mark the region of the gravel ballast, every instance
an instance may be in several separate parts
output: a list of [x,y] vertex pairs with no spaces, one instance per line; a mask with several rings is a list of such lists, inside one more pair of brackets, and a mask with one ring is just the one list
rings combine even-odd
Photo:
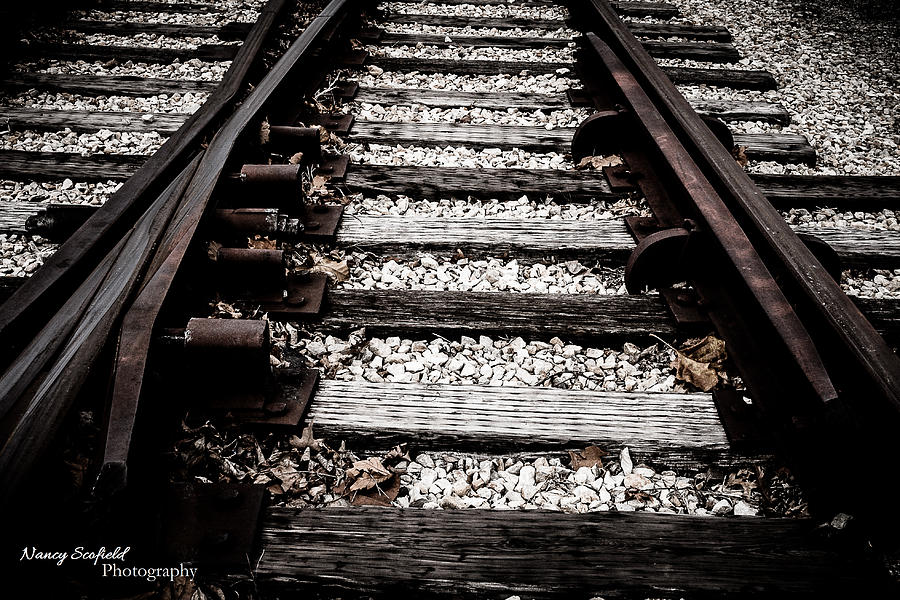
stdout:
[[345,214],[372,215],[402,215],[406,214],[439,218],[482,218],[487,217],[517,219],[577,220],[586,221],[601,219],[616,219],[628,216],[651,216],[649,209],[643,200],[627,198],[614,201],[596,200],[586,203],[572,203],[558,204],[550,197],[538,200],[523,196],[515,200],[504,201],[494,200],[482,200],[470,197],[466,199],[414,200],[404,196],[391,197],[380,195],[374,198],[354,198],[345,208]]
[[[723,25],[731,31],[735,45],[744,57],[739,63],[742,68],[764,69],[773,73],[780,84],[778,90],[760,94],[761,99],[782,103],[792,115],[792,123],[782,131],[806,135],[817,152],[820,164],[816,167],[770,163],[750,163],[751,171],[764,173],[900,175],[900,130],[897,125],[900,114],[900,87],[897,82],[900,36],[896,36],[896,24],[861,18],[848,4],[826,0],[813,5],[797,0],[672,0],[688,18]],[[721,98],[748,98],[748,92],[716,90],[714,95]],[[708,95],[707,88],[679,86],[692,95]]]
[[292,347],[292,353],[298,350],[300,360],[311,366],[322,368],[327,378],[346,381],[488,385],[538,386],[580,390],[687,392],[685,384],[676,381],[672,363],[676,353],[667,347],[656,344],[644,348],[628,342],[621,349],[590,347],[568,344],[556,337],[546,341],[526,341],[522,338],[504,339],[461,337],[459,341],[442,338],[413,340],[398,337],[367,338],[361,330],[345,338],[315,333],[309,340],[298,340]]
[[18,150],[40,152],[59,152],[79,154],[83,156],[94,154],[149,155],[158,150],[167,138],[162,136],[157,132],[136,133],[103,129],[95,133],[76,133],[67,128],[60,131],[43,132],[27,131],[8,133],[0,137],[0,148],[7,150]]
[[449,290],[482,292],[501,291],[531,293],[616,295],[627,294],[624,282],[624,269],[595,266],[575,260],[552,264],[534,263],[492,257],[476,260],[463,259],[453,260],[426,253],[419,253],[411,259],[388,259],[354,252],[349,258],[350,278],[340,285],[345,288],[363,289]]
[[146,97],[114,96],[87,96],[62,92],[40,92],[35,94],[34,90],[11,97],[0,97],[0,105],[57,110],[150,113],[176,113],[191,114],[200,108],[210,94],[192,92],[168,94]]
[[441,148],[414,146],[392,146],[377,144],[360,144],[352,143],[346,145],[344,149],[354,164],[413,166],[428,166],[486,168],[552,169],[569,170],[574,168],[570,159],[564,155],[553,152],[545,153],[534,153],[515,149],[511,150],[489,149],[474,150],[470,148],[448,146]]
[[0,200],[7,202],[17,202],[79,204],[102,205],[116,191],[122,186],[122,182],[111,181],[101,182],[74,182],[70,178],[54,182],[27,182],[8,180],[0,180]]
[[493,125],[540,126],[550,129],[562,127],[575,128],[591,114],[591,110],[580,108],[570,108],[545,112],[540,110],[526,111],[517,109],[495,110],[480,108],[431,108],[421,105],[384,105],[355,102],[345,105],[344,111],[354,115],[358,119],[373,121],[433,123],[458,123]]
[[516,18],[562,20],[569,18],[568,11],[564,8],[556,6],[546,6],[534,7],[500,4],[486,5],[423,3],[386,2],[378,5],[380,9],[397,14],[413,14],[470,17],[505,18]]
[[14,66],[15,70],[22,72],[62,75],[117,76],[133,76],[173,80],[220,81],[230,66],[232,61],[217,61],[213,62],[191,59],[184,62],[176,60],[168,64],[147,63],[130,61],[120,64],[112,64],[104,62],[66,61],[49,60],[38,63],[20,63]]
[[511,92],[545,94],[563,93],[578,82],[562,74],[553,75],[535,75],[522,72],[515,74],[493,75],[465,75],[411,72],[407,73],[384,71],[378,67],[370,66],[367,73],[358,76],[357,80],[361,85],[369,87],[388,87],[398,89],[420,89],[477,92]]
[[402,33],[447,36],[451,38],[458,36],[491,37],[521,37],[559,39],[571,39],[581,34],[577,31],[564,26],[554,30],[542,29],[514,28],[508,29],[504,28],[478,27],[471,26],[463,27],[450,27],[426,24],[392,23],[388,21],[373,24],[389,33]]

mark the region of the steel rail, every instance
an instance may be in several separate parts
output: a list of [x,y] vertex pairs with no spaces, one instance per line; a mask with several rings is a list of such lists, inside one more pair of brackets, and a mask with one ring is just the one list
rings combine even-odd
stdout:
[[269,0],[238,52],[220,84],[207,100],[100,208],[50,256],[38,270],[0,306],[0,369],[5,368],[76,290],[84,279],[105,258],[105,253],[115,246],[167,185],[190,161],[196,149],[228,112],[245,83],[260,50],[286,4],[286,0]]
[[[900,360],[801,240],[755,186],[750,178],[715,137],[665,74],[618,17],[607,0],[588,0],[587,9],[592,12],[591,24],[602,38],[619,54],[646,89],[697,163],[731,210],[804,319],[812,317],[807,327],[819,349],[829,357],[836,352],[857,364],[867,376],[871,389],[884,399],[877,412],[896,418],[900,413]],[[849,384],[860,386],[863,382],[842,380],[839,384],[844,392]],[[842,346],[838,351],[833,347],[838,344]]]
[[138,296],[126,312],[120,333],[105,449],[97,489],[104,494],[114,494],[125,488],[128,479],[127,464],[131,446],[131,439],[137,416],[154,325],[201,219],[208,209],[215,186],[238,139],[274,96],[320,46],[323,38],[331,35],[355,0],[332,0],[319,15],[310,22],[303,32],[254,89],[211,141],[184,195],[181,207],[156,255],[149,274]]
[[[259,18],[220,90],[167,143],[168,149],[151,158],[139,173],[81,227],[39,271],[0,308],[0,344],[12,358],[0,379],[0,504],[8,500],[14,493],[17,485],[49,444],[116,326],[129,299],[136,290],[192,176],[197,166],[199,141],[232,104],[284,4],[284,0],[270,0]],[[145,198],[152,190],[162,187],[151,195],[149,203]]]

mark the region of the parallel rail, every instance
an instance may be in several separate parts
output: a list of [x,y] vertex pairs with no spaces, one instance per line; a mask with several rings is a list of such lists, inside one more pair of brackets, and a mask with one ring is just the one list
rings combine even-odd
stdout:
[[[219,332],[204,318],[181,323],[206,298],[205,245],[226,224],[233,238],[255,232],[319,242],[332,239],[316,230],[330,209],[294,202],[301,166],[244,164],[266,154],[255,139],[264,116],[272,139],[285,130],[310,137],[294,126],[327,67],[360,64],[360,53],[350,46],[365,2],[333,0],[237,107],[234,101],[284,2],[272,0],[244,43],[224,85],[102,209],[92,213],[49,261],[0,308],[0,343],[7,368],[0,380],[2,500],[21,500],[20,489],[84,385],[89,370],[114,364],[106,381],[109,403],[95,496],[132,520],[129,503],[163,504],[153,442],[142,438],[168,392],[179,401],[204,393],[227,397],[224,411],[251,426],[294,431],[305,411],[339,437],[398,442],[405,433],[393,419],[398,410],[434,448],[478,447],[481,435],[503,447],[565,448],[601,438],[615,448],[616,439],[603,428],[627,414],[646,411],[648,424],[633,425],[633,442],[670,464],[716,463],[739,455],[714,426],[714,413],[696,397],[665,398],[658,407],[624,393],[610,406],[590,406],[587,391],[563,397],[547,389],[541,405],[512,391],[480,396],[479,409],[465,403],[482,392],[414,386],[320,384],[321,403],[305,405],[319,377],[282,372],[272,385],[268,360],[268,328],[257,320],[227,322]],[[777,447],[795,461],[821,512],[852,510],[872,525],[880,519],[860,499],[832,494],[821,458],[836,438],[890,459],[898,457],[891,437],[900,419],[900,360],[826,270],[828,247],[799,239],[672,82],[697,72],[661,71],[651,56],[674,49],[639,43],[615,13],[668,15],[667,4],[573,0],[570,8],[584,30],[576,68],[586,85],[583,99],[599,111],[580,126],[571,145],[573,159],[620,151],[629,170],[612,177],[644,193],[655,219],[629,222],[639,246],[631,252],[625,280],[632,291],[688,281],[701,296],[700,306],[724,338]],[[275,592],[334,588],[380,594],[412,588],[428,593],[479,595],[501,590],[532,595],[657,593],[646,564],[662,563],[662,588],[700,596],[721,593],[743,596],[783,589],[798,594],[885,589],[884,575],[867,555],[820,536],[815,521],[725,520],[643,514],[544,515],[539,513],[441,512],[385,509],[259,510],[260,487],[181,485],[175,513],[186,520],[189,537],[224,510],[226,526],[248,545],[257,532],[263,549],[253,581]],[[552,328],[511,294],[418,294],[416,304],[389,292],[334,291],[316,299],[314,281],[293,282],[257,303],[273,319],[289,319],[309,307],[306,319],[343,330],[370,316],[391,331],[550,332]],[[658,314],[664,300],[640,298],[548,302],[568,331],[585,339],[621,338],[640,330],[642,312]],[[340,230],[337,244],[394,250],[391,244],[460,246],[473,231],[460,223],[454,239],[440,240],[455,223],[420,224],[417,236],[398,231],[399,219],[362,218]],[[561,247],[575,256],[591,248],[592,231],[548,229],[547,239],[567,233],[569,240],[535,248],[533,240],[488,223],[481,243],[540,253]],[[415,171],[352,167],[332,185],[442,192],[441,183],[414,181]],[[259,249],[251,266],[247,248],[218,249],[219,270],[234,256],[232,268],[254,286],[284,272],[279,252]],[[314,144],[292,155],[313,173],[338,172],[341,162],[319,155],[318,133]],[[511,194],[547,189],[539,174],[520,172],[492,185]],[[159,382],[150,375],[196,368],[208,375],[217,369],[222,381],[185,383]],[[279,391],[243,388],[238,373],[248,365]],[[597,173],[597,181],[572,180],[571,194],[613,194]],[[249,181],[268,187],[255,195],[266,207],[244,207],[240,186]],[[471,172],[443,170],[447,188],[470,189]],[[181,532],[173,544],[193,561],[205,548]],[[410,71],[429,63],[413,59],[381,59],[380,66]],[[581,402],[585,423],[556,427],[556,412],[577,412]],[[241,558],[244,545],[220,549],[211,552],[225,564]],[[378,140],[384,132],[349,127],[348,139]],[[619,259],[632,248],[622,231],[620,245],[603,249]],[[678,423],[657,422],[667,407],[680,417]],[[653,557],[641,564],[633,549],[646,547]],[[716,28],[695,28],[697,36],[722,35]],[[348,124],[318,116],[332,131]],[[505,68],[482,60],[479,73]],[[877,325],[900,330],[889,315]],[[676,425],[694,424],[699,430],[683,434]],[[370,409],[359,424],[346,417]],[[462,73],[473,65],[460,61],[451,68]],[[448,100],[422,94],[434,106]]]

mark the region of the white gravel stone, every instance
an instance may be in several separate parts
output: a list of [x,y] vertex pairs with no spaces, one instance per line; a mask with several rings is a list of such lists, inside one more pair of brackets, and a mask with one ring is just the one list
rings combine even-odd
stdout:
[[[623,269],[585,264],[572,260],[557,264],[521,263],[517,260],[490,258],[479,260],[461,259],[457,261],[438,259],[429,254],[419,254],[407,261],[391,259],[386,261],[375,256],[361,253],[352,253],[348,260],[351,270],[349,279],[340,285],[346,289],[399,289],[422,290],[489,291],[615,295],[626,294]],[[447,357],[430,353],[422,355],[425,364],[434,364]]]
[[39,92],[32,90],[28,92],[9,97],[0,97],[0,105],[57,110],[150,113],[179,113],[190,114],[196,111],[208,99],[208,94],[188,92],[183,94],[177,93],[170,95],[164,94],[148,97],[110,96],[86,96],[61,92]]
[[822,208],[811,210],[800,208],[781,212],[787,222],[795,226],[801,226],[806,229],[823,228],[832,228],[853,229],[875,231],[900,231],[900,223],[894,210],[886,209],[877,212],[851,211],[840,211],[829,208]]
[[176,60],[167,64],[127,61],[121,64],[104,62],[66,61],[51,60],[39,63],[17,63],[13,68],[18,71],[23,72],[66,75],[113,76],[133,76],[174,80],[187,80],[220,81],[231,64],[231,61],[202,61],[198,59],[191,59],[183,62]]
[[13,277],[27,277],[34,273],[43,263],[45,259],[54,253],[58,249],[58,244],[49,243],[38,236],[31,236],[1,233],[0,238],[0,276]]
[[[394,198],[380,195],[375,198],[355,198],[345,208],[345,214],[370,215],[412,215],[455,218],[498,217],[517,219],[538,219],[592,221],[602,219],[614,219],[629,216],[650,216],[650,211],[645,202],[639,199],[625,198],[615,201],[597,200],[585,203],[557,203],[550,198],[542,200],[529,199],[528,195],[510,201],[482,200],[470,197],[466,199],[414,200],[401,196]],[[433,258],[423,254],[420,259],[426,261],[423,265],[427,268],[438,268]]]
[[572,48],[534,48],[518,49],[495,47],[442,47],[425,45],[420,42],[417,46],[401,45],[370,45],[365,48],[373,57],[408,58],[455,60],[522,62],[572,63],[573,59]]
[[[513,457],[445,456],[431,454],[435,469],[409,470],[398,499],[409,498],[409,506],[427,508],[477,508],[501,510],[518,509],[536,509],[578,513],[604,511],[650,511],[677,514],[749,516],[759,514],[764,498],[752,481],[745,487],[727,485],[729,481],[746,480],[748,471],[737,470],[722,479],[723,483],[716,483],[707,472],[679,476],[673,471],[658,473],[640,464],[636,469],[653,475],[632,474],[627,477],[640,479],[641,486],[629,486],[618,461],[611,459],[595,467],[583,467],[574,472],[554,456],[523,459]],[[780,484],[781,489],[788,489],[797,497],[792,507],[786,506],[779,510],[802,509],[806,502],[795,488],[785,488]],[[435,473],[452,471],[453,484],[444,485],[434,479]],[[591,486],[581,483],[587,472],[597,474]]]
[[[675,354],[667,348],[654,345],[644,348],[626,342],[621,351],[609,348],[590,348],[565,357],[566,345],[556,337],[549,341],[526,341],[520,338],[495,340],[485,337],[477,340],[464,336],[457,342],[439,338],[433,340],[369,339],[367,343],[361,331],[353,333],[342,351],[318,355],[308,347],[324,340],[320,334],[293,344],[291,352],[299,352],[299,360],[313,366],[327,368],[327,376],[342,381],[384,381],[406,383],[471,384],[510,386],[531,386],[614,391],[634,390],[660,392],[686,392],[686,385],[676,382],[671,364]],[[447,355],[447,361],[440,365],[426,359],[426,353]],[[391,352],[385,359],[378,355],[387,344]],[[425,351],[412,350],[413,343],[425,344]],[[422,369],[413,373],[406,368],[409,362]],[[587,358],[587,351],[592,351],[603,358]]]
[[512,92],[542,94],[562,93],[576,85],[577,81],[561,74],[531,74],[526,71],[511,74],[489,75],[468,75],[429,73],[383,71],[376,73],[370,68],[368,72],[359,76],[357,80],[361,85],[371,87],[388,87],[396,89],[419,89],[473,92]]
[[584,108],[554,110],[546,112],[539,110],[529,111],[514,109],[493,110],[481,108],[431,108],[421,105],[384,105],[352,102],[341,108],[343,112],[353,114],[358,119],[370,121],[437,123],[457,123],[501,125],[540,126],[550,129],[561,128],[575,128],[594,111]]
[[572,39],[581,34],[577,31],[563,26],[556,30],[543,29],[511,28],[513,29],[481,27],[449,27],[426,24],[394,23],[388,21],[375,23],[376,26],[390,33],[418,34],[429,35],[443,35],[451,38],[461,36],[490,37],[523,37],[557,39]]
[[562,7],[552,6],[531,7],[527,6],[497,4],[485,5],[422,3],[386,2],[379,5],[382,10],[396,14],[415,14],[474,17],[509,18],[522,18],[564,20],[568,18],[568,11]]
[[351,162],[358,164],[411,166],[446,166],[476,168],[514,168],[570,170],[574,168],[571,160],[564,155],[555,152],[539,153],[516,149],[506,150],[495,148],[477,149],[448,146],[441,148],[433,147],[350,143],[343,148],[350,156]]
[[151,155],[168,139],[155,132],[136,133],[105,130],[101,130],[96,133],[76,133],[67,128],[60,131],[48,132],[23,131],[4,134],[0,140],[0,148],[7,150],[14,150],[75,153],[85,156],[93,154],[139,155]]
[[0,180],[0,201],[61,203],[66,204],[83,204],[102,205],[116,191],[121,187],[122,183],[110,180],[106,182],[74,182],[68,178],[62,181],[46,182],[27,182],[8,180]]
[[842,273],[841,286],[848,295],[864,298],[877,299],[900,299],[900,269],[890,270],[873,269],[865,271],[849,270]]
[[716,91],[700,86],[678,86],[691,95],[701,91],[704,97],[755,98],[782,103],[792,115],[792,123],[783,131],[806,135],[816,149],[819,160],[816,167],[751,161],[750,171],[764,173],[812,174],[900,175],[898,152],[900,133],[896,125],[900,117],[900,89],[896,84],[896,57],[900,51],[900,40],[892,23],[860,18],[857,8],[830,1],[817,2],[814,11],[799,1],[767,0],[673,0],[686,17],[724,25],[733,33],[735,45],[745,58],[740,61],[740,67],[769,70],[779,82],[779,90],[761,93],[721,89]]
[[246,8],[236,8],[228,10],[200,13],[175,13],[128,11],[108,11],[94,10],[82,11],[75,13],[83,20],[116,21],[139,23],[154,23],[181,24],[205,26],[221,26],[233,22],[239,22],[250,23],[255,22],[259,15],[258,11]]

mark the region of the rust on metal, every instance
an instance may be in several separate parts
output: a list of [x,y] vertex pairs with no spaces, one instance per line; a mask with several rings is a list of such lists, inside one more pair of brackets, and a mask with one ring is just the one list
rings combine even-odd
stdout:
[[320,314],[327,287],[327,275],[320,273],[298,273],[287,276],[283,297],[277,300],[268,300],[261,298],[254,298],[258,303],[260,310],[268,314],[269,318],[275,320],[296,320]]
[[302,118],[306,125],[311,126],[320,126],[332,133],[340,135],[346,135],[350,133],[354,120],[354,116],[350,114],[334,113],[320,114],[310,115]]
[[625,286],[630,293],[639,293],[646,288],[657,289],[685,280],[684,253],[692,232],[684,228],[672,228],[653,233],[643,238],[629,256],[625,270]]
[[240,173],[240,182],[247,184],[278,184],[295,185],[299,188],[301,178],[302,168],[299,164],[295,165],[290,164],[284,165],[250,164],[246,164],[242,166]]
[[741,391],[733,388],[718,388],[712,391],[712,395],[716,408],[730,445],[736,451],[758,454],[771,450],[773,444],[771,436],[767,433],[758,410]]
[[349,155],[325,155],[322,161],[315,171],[315,175],[328,176],[332,182],[340,182],[344,180],[349,166]]
[[654,144],[668,169],[667,179],[678,185],[691,201],[699,223],[708,232],[716,247],[726,256],[769,323],[774,328],[814,393],[824,403],[839,397],[817,349],[808,332],[732,214],[675,135],[640,84],[610,48],[593,33],[586,35],[589,44],[605,66],[635,116],[634,121]]
[[334,243],[343,213],[343,205],[335,204],[314,204],[304,206],[302,218],[304,227],[301,239],[308,243],[320,243],[329,244]]
[[304,127],[273,125],[269,127],[268,140],[268,146],[271,150],[288,155],[293,155],[299,152],[303,154],[303,161],[310,163],[317,163],[322,159],[321,144],[321,135],[319,129],[315,127]]
[[232,209],[216,209],[214,222],[216,229],[228,235],[235,236],[267,235],[293,238],[303,231],[303,225],[298,218],[294,218],[281,212],[276,208],[236,208]]
[[707,331],[711,328],[712,324],[697,291],[691,288],[665,288],[658,291],[666,303],[679,328],[693,332]]

